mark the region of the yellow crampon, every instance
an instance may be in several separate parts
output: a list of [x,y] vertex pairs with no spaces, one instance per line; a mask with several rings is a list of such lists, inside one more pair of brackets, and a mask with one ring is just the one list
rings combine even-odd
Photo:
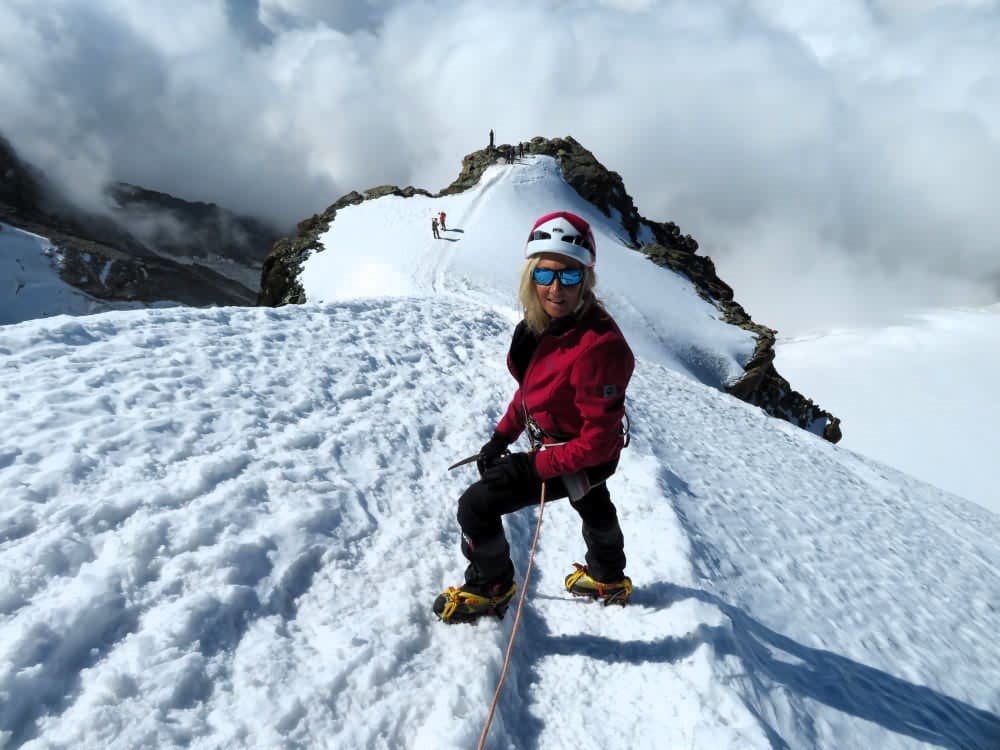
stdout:
[[576,570],[565,578],[565,588],[575,596],[584,596],[603,600],[605,605],[613,603],[624,606],[630,599],[633,590],[633,586],[630,578],[626,576],[620,581],[610,582],[601,582],[590,576],[586,567],[578,563],[574,563]]
[[574,563],[576,570],[565,578],[565,585],[568,590],[572,590],[573,586],[583,577],[587,575],[586,567],[578,563]]
[[488,597],[469,592],[457,587],[450,587],[439,595],[435,603],[434,610],[443,621],[450,622],[466,622],[474,620],[484,615],[495,615],[502,618],[517,589],[516,584],[512,584],[503,594],[493,597]]

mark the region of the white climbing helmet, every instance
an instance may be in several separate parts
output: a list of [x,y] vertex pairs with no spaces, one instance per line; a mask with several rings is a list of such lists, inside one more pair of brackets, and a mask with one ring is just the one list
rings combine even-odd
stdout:
[[587,267],[593,267],[596,262],[596,245],[593,234],[588,223],[576,214],[564,211],[560,211],[547,214],[538,219],[530,231],[525,250],[525,258],[545,253],[555,253],[571,258]]

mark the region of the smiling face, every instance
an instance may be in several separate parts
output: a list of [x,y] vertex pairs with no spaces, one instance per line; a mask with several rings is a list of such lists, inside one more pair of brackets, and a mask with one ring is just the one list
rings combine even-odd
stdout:
[[[539,301],[546,314],[553,319],[564,317],[573,314],[579,304],[584,284],[578,284],[571,286],[563,286],[557,275],[551,284],[546,286],[536,283],[535,286]],[[540,257],[537,268],[559,271],[569,268],[583,268],[583,266],[564,256],[552,254],[545,254]]]

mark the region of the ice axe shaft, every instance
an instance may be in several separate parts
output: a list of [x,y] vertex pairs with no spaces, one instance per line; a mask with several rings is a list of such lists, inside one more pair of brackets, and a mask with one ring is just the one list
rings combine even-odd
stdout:
[[455,463],[448,467],[449,471],[467,464],[477,461],[480,457],[480,452],[475,454],[467,457]]

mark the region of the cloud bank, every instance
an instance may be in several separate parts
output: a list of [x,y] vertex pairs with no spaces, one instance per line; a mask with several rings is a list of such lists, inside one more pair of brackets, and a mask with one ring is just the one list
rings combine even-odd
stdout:
[[992,0],[805,0],[793,4],[772,0],[623,0],[481,3],[470,0],[151,0],[142,4],[122,0],[5,0],[0,9],[0,129],[26,159],[35,162],[81,200],[96,201],[99,186],[112,178],[257,215],[289,227],[349,191],[392,182],[439,190],[456,177],[463,154],[485,145],[491,127],[501,142],[572,135],[621,176],[644,216],[675,222],[696,237],[752,316],[785,332],[877,322],[913,307],[980,304],[996,300],[1000,278],[1000,50],[1000,3]]

